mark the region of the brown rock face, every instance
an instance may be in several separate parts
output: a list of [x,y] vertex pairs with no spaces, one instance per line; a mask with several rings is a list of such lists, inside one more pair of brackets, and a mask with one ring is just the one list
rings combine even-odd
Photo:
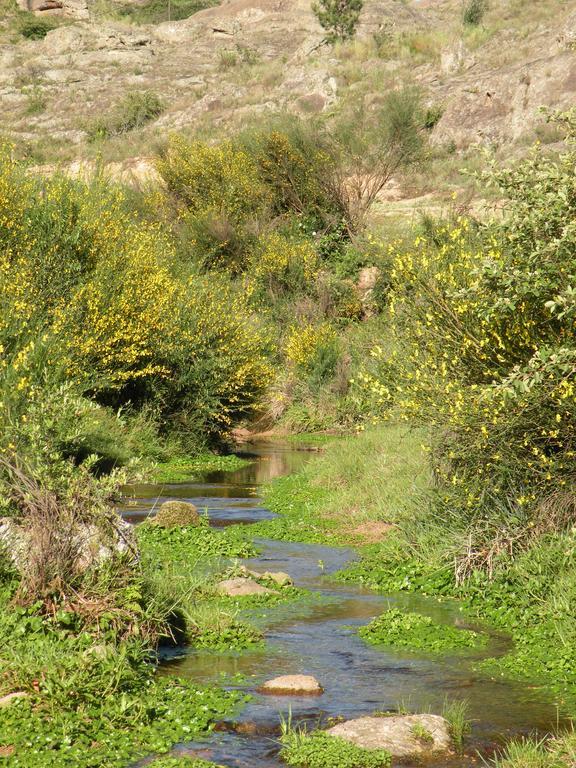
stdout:
[[259,689],[261,693],[276,695],[322,695],[323,689],[319,682],[313,676],[303,675],[285,675],[268,681]]
[[439,751],[451,751],[451,741],[448,722],[441,716],[424,714],[415,715],[384,717],[365,717],[341,723],[329,729],[327,733],[344,739],[358,746],[368,749],[385,749],[394,757],[401,757],[426,754]]

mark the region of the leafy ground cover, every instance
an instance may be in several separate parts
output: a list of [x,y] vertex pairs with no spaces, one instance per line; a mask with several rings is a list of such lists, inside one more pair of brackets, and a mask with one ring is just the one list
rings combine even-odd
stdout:
[[457,629],[451,626],[436,623],[429,617],[411,613],[405,613],[396,609],[389,609],[367,625],[359,629],[358,633],[362,638],[375,645],[383,645],[401,648],[407,648],[435,653],[474,648],[482,644],[482,636],[472,631]]
[[391,761],[390,754],[384,750],[370,750],[364,749],[338,737],[331,736],[321,731],[313,732],[309,734],[304,731],[289,728],[282,738],[283,747],[281,751],[281,757],[289,765],[299,768],[389,768]]
[[231,471],[242,468],[251,462],[234,455],[219,455],[212,453],[203,453],[199,455],[189,456],[180,455],[168,461],[157,463],[152,470],[150,479],[157,483],[177,483],[191,480],[206,472],[219,471]]

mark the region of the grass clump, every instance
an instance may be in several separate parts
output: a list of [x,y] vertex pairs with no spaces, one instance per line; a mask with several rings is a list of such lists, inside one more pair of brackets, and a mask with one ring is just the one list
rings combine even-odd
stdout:
[[462,7],[462,20],[464,25],[473,26],[478,26],[482,21],[489,7],[489,3],[488,0],[464,0]]
[[566,735],[547,740],[531,741],[527,739],[512,741],[505,749],[503,755],[494,760],[494,768],[570,768],[574,763],[576,756],[576,742],[573,732]]
[[95,141],[121,135],[140,128],[159,117],[165,109],[164,103],[156,93],[149,91],[128,93],[120,103],[107,115],[96,119],[88,126],[87,131],[89,141]]
[[359,635],[372,644],[414,649],[435,653],[442,653],[454,650],[478,647],[481,639],[477,633],[466,630],[459,630],[447,625],[436,624],[430,617],[412,613],[407,613],[394,609],[389,609],[366,626],[359,629]]
[[307,733],[303,730],[289,728],[282,737],[282,749],[280,755],[284,762],[296,768],[389,768],[391,764],[390,754],[384,750],[368,750],[350,743],[342,738],[331,736],[321,731]]
[[471,731],[471,722],[468,715],[470,706],[468,700],[445,699],[442,710],[442,715],[448,722],[450,734],[455,747],[458,752],[462,752],[465,738]]

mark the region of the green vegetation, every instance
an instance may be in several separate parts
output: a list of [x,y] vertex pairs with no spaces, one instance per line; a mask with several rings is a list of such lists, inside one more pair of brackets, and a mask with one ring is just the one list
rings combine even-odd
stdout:
[[223,768],[214,763],[201,759],[190,757],[168,757],[153,761],[151,764],[154,768]]
[[242,459],[235,455],[217,455],[213,453],[205,453],[193,456],[179,455],[165,461],[156,463],[148,477],[156,483],[176,483],[190,481],[205,472],[226,471],[233,471],[241,468],[249,464],[249,460]]
[[299,768],[389,768],[391,761],[390,754],[384,750],[372,750],[364,749],[338,737],[331,736],[322,731],[309,733],[301,729],[286,728],[282,738],[283,747],[280,754],[283,760],[289,765]]
[[424,726],[420,723],[415,723],[411,728],[411,732],[414,737],[426,744],[434,743],[434,738],[432,733]]
[[147,0],[136,5],[131,3],[115,3],[110,12],[112,16],[138,24],[158,24],[168,21],[176,21],[184,19],[203,9],[218,5],[217,0]]
[[333,44],[337,41],[347,39],[353,37],[358,23],[363,5],[363,0],[320,0],[312,5],[319,22],[326,32],[326,41]]
[[98,118],[87,127],[87,133],[90,141],[94,141],[124,134],[142,127],[147,123],[156,119],[164,110],[164,104],[158,95],[150,91],[128,93],[124,98],[109,114]]
[[32,14],[22,14],[19,23],[19,30],[21,35],[26,38],[32,40],[40,40],[44,38],[48,32],[55,28],[58,24],[53,19],[47,18],[40,18],[36,17]]
[[428,617],[412,613],[407,613],[394,609],[390,609],[359,630],[359,635],[370,643],[395,647],[415,649],[436,653],[443,653],[453,650],[477,647],[482,642],[482,638],[475,632],[464,630],[459,630],[451,626],[438,624]]
[[466,700],[453,700],[446,698],[442,710],[442,716],[448,721],[450,734],[454,745],[458,752],[463,752],[464,738],[471,732],[471,722],[469,718],[469,702]]
[[[297,589],[242,603],[217,595],[216,585],[234,559],[254,554],[251,536],[362,546],[362,558],[340,576],[385,591],[413,591],[460,600],[464,609],[512,637],[512,653],[480,664],[485,673],[528,677],[552,688],[565,709],[574,705],[576,688],[576,507],[573,489],[576,452],[574,235],[576,112],[551,118],[550,136],[567,138],[560,158],[540,147],[506,170],[478,158],[478,180],[507,203],[500,218],[451,217],[368,231],[369,213],[390,180],[430,154],[426,139],[443,112],[412,88],[395,88],[368,106],[363,96],[334,110],[332,123],[278,119],[216,142],[173,135],[160,145],[155,165],[162,182],[146,190],[124,190],[97,177],[91,183],[35,176],[3,146],[0,163],[0,511],[27,546],[5,548],[0,573],[3,649],[0,691],[28,693],[0,711],[0,729],[14,765],[46,764],[109,765],[169,749],[174,742],[204,730],[239,697],[154,675],[155,652],[162,641],[186,642],[212,650],[257,648],[263,636],[248,620],[254,607],[299,597]],[[281,516],[252,527],[216,531],[200,526],[164,529],[147,522],[136,533],[139,551],[118,548],[119,522],[115,510],[121,484],[132,477],[172,483],[208,469],[240,467],[235,459],[204,457],[229,439],[234,427],[253,422],[301,433],[327,429],[350,436],[328,445],[324,457],[266,490],[267,503]],[[389,611],[360,631],[369,641],[440,652],[477,645],[477,635],[434,623],[425,617]],[[292,765],[388,765],[387,755],[366,755],[325,735],[288,731],[283,756]],[[138,129],[162,114],[163,102],[152,92],[133,93],[87,129],[90,139],[106,140]],[[436,33],[386,34],[369,44],[428,62],[438,56],[445,40]],[[501,765],[515,768],[546,759],[569,766],[573,735],[549,744],[511,745]],[[317,12],[330,42],[353,35],[361,4],[325,2]],[[22,80],[30,115],[46,107],[39,83],[32,75]],[[240,47],[223,54],[222,66],[257,66],[257,52]],[[482,0],[468,0],[462,12],[466,27],[480,26],[488,5]],[[87,529],[109,554],[103,564],[81,550]],[[133,19],[161,20],[158,4],[133,7]],[[352,85],[364,79],[349,47],[350,67],[338,73]],[[26,17],[20,32],[33,40],[45,34],[41,22]],[[453,710],[454,738],[461,745],[466,728],[464,712]],[[189,13],[193,5],[175,0],[174,13]],[[456,167],[448,151],[435,159]]]
[[576,756],[576,742],[573,733],[567,737],[536,742],[527,740],[513,742],[508,745],[503,756],[495,761],[495,768],[565,768],[573,763]]
[[462,20],[465,25],[476,26],[481,23],[488,9],[488,0],[464,0],[462,7]]
[[250,540],[246,539],[236,528],[228,527],[221,530],[210,529],[205,519],[201,525],[181,528],[163,528],[155,525],[151,522],[146,522],[137,527],[137,536],[139,544],[152,559],[160,558],[163,553],[167,555],[172,563],[210,557],[243,558],[256,556],[256,551]]

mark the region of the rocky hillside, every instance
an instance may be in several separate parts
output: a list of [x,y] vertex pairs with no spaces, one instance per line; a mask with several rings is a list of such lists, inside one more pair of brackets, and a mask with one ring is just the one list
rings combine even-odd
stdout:
[[[213,134],[282,111],[328,117],[359,104],[374,106],[390,89],[417,85],[435,124],[431,136],[440,170],[435,176],[447,179],[463,157],[473,162],[476,143],[496,145],[505,153],[538,139],[553,143],[557,137],[539,112],[539,106],[562,107],[573,104],[576,91],[576,0],[494,0],[481,26],[466,28],[461,23],[461,0],[366,0],[358,35],[353,42],[333,48],[322,45],[322,32],[306,0],[229,0],[179,21],[137,25],[126,12],[126,5],[102,0],[18,0],[32,10],[24,14],[5,0],[0,35],[0,98],[3,132],[37,163],[69,162],[97,155],[142,169],[142,158],[150,154],[156,139],[173,130]],[[118,108],[128,93],[149,91],[162,100],[163,112],[144,127],[94,142],[94,125]],[[56,26],[39,39],[28,39],[21,34],[23,17]]]

